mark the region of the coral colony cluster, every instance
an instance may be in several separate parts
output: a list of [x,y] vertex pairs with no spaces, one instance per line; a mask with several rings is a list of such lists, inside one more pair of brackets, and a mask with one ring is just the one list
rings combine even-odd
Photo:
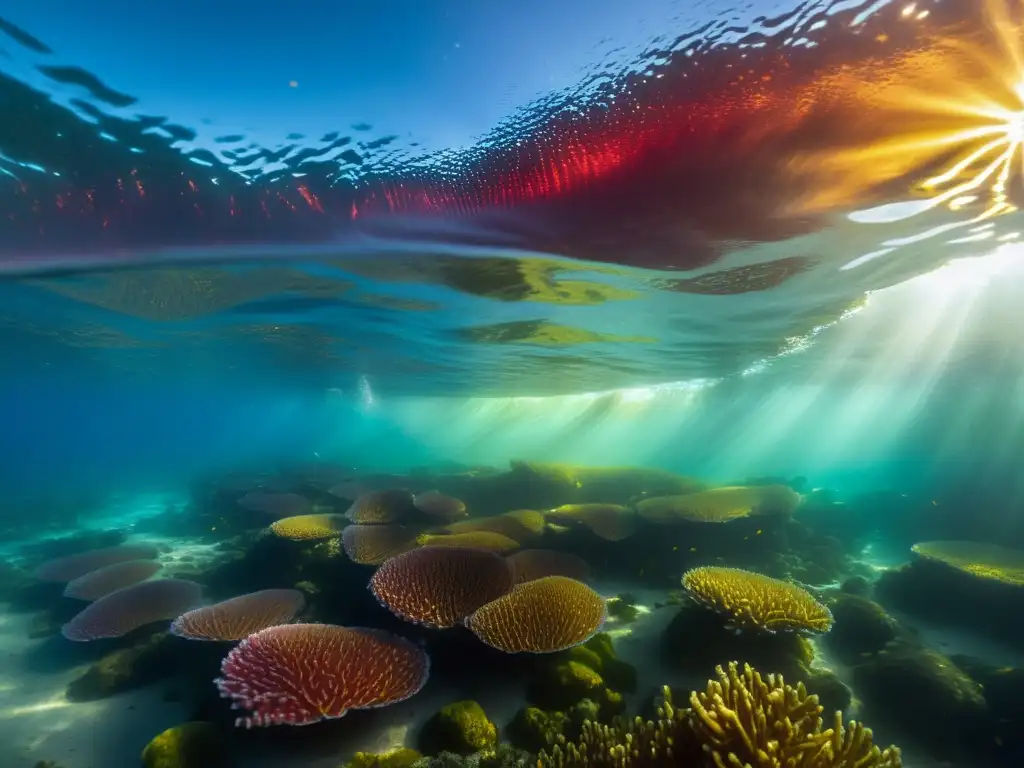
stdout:
[[[418,745],[383,754],[357,753],[347,768],[398,768],[414,764],[449,766],[680,766],[696,768],[899,768],[900,750],[875,746],[870,729],[841,715],[853,701],[849,684],[815,660],[819,645],[851,670],[852,685],[905,734],[949,733],[949,740],[1017,765],[1024,677],[930,649],[871,597],[911,611],[941,604],[929,591],[937,583],[944,614],[950,595],[965,594],[963,612],[992,598],[1020,607],[1024,552],[980,543],[929,540],[914,545],[911,565],[878,575],[845,552],[857,550],[863,513],[772,479],[715,487],[659,470],[579,468],[514,462],[510,472],[476,470],[452,475],[362,476],[331,483],[306,478],[214,479],[194,489],[192,507],[141,523],[134,535],[171,529],[212,545],[213,556],[196,564],[149,543],[117,543],[74,551],[38,564],[24,594],[46,582],[63,584],[63,601],[41,612],[39,636],[57,630],[74,642],[120,637],[121,644],[67,689],[72,700],[102,697],[161,677],[181,657],[200,672],[207,669],[203,647],[221,667],[191,684],[198,702],[193,721],[155,737],[143,756],[144,765],[196,768],[216,754],[224,767],[235,758],[220,722],[229,700],[238,727],[308,725],[415,697],[434,676],[501,674],[507,668],[525,687],[525,704],[502,732],[472,700],[447,703],[422,727]],[[612,635],[652,610],[676,611],[661,637],[664,668],[712,679],[677,707],[667,687],[644,716],[626,717],[626,696],[637,693],[637,670],[616,656]],[[660,592],[666,601],[643,607],[628,592],[606,598],[593,588],[595,576]],[[891,703],[927,692],[914,706],[894,707]],[[143,628],[159,623],[167,630],[143,635]],[[814,533],[811,521],[836,535]]]

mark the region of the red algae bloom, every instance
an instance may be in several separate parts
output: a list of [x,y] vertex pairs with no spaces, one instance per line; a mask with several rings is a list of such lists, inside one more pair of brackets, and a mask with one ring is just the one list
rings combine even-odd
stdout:
[[419,692],[429,677],[429,658],[423,650],[408,640],[378,629],[352,628],[322,624],[291,624],[267,628],[247,637],[227,654],[221,665],[222,675],[215,683],[222,697],[233,700],[232,708],[249,711],[248,715],[236,719],[235,726],[306,725],[323,720],[343,717],[348,710],[382,707],[405,700]]
[[93,602],[62,627],[62,634],[66,639],[78,642],[119,637],[147,624],[172,619],[197,605],[202,597],[202,586],[191,581],[176,579],[161,579],[143,582],[112,592]]
[[220,641],[233,641],[240,640],[260,630],[291,622],[305,605],[304,595],[296,589],[267,589],[239,596],[210,605],[194,609],[179,616],[171,623],[170,632],[185,639]]
[[69,582],[88,573],[113,564],[133,560],[149,560],[157,558],[159,552],[155,546],[142,544],[140,545],[124,545],[93,550],[51,560],[37,567],[34,572],[35,576],[41,580],[55,582]]
[[423,547],[394,557],[384,562],[372,576],[369,587],[380,603],[396,615],[408,621],[438,628],[453,627],[483,605],[507,593],[513,586],[512,573],[504,559],[493,552],[455,547]]
[[90,572],[69,582],[63,592],[66,597],[90,601],[96,600],[110,593],[146,580],[157,573],[161,568],[161,564],[155,560],[130,560],[106,566]]

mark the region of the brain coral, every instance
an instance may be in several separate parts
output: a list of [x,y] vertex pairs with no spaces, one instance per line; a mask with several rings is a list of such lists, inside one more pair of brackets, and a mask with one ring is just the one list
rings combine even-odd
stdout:
[[429,674],[429,659],[423,651],[411,642],[381,630],[343,627],[319,624],[291,624],[272,627],[253,634],[232,649],[222,663],[222,677],[215,681],[222,697],[232,699],[237,708],[248,710],[252,714],[237,719],[235,724],[247,727],[281,724],[302,725],[342,716],[350,709],[378,707],[404,700],[416,694],[426,682]]
[[467,621],[467,626],[485,643],[504,652],[552,653],[583,643],[597,633],[606,618],[606,609],[603,599],[585,584],[563,576],[550,576],[517,585],[511,592],[481,607]]
[[404,553],[388,560],[376,570],[370,582],[370,588],[381,604],[405,620],[439,628],[449,628],[460,622],[483,605],[507,593],[513,586],[513,575],[504,558],[492,552],[466,548],[429,546]]
[[788,631],[804,633],[822,633],[830,630],[833,622],[832,614],[826,606],[819,602],[807,591],[793,584],[741,569],[721,567],[699,567],[684,573],[682,583],[692,599],[728,617],[730,625],[738,629],[755,629],[770,632]]

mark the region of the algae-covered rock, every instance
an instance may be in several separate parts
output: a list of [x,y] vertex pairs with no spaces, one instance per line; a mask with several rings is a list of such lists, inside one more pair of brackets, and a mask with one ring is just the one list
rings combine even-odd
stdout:
[[357,752],[350,761],[344,764],[344,768],[410,768],[422,758],[421,752],[410,748],[400,747],[379,753]]
[[172,639],[165,632],[153,636],[137,646],[111,652],[96,662],[81,676],[67,685],[66,694],[69,700],[79,702],[101,699],[154,682],[173,673],[179,656],[174,652]]
[[558,711],[546,711],[536,707],[527,706],[520,709],[506,728],[506,732],[510,743],[515,746],[533,753],[549,748],[560,736],[564,735],[569,718],[565,713]]
[[502,743],[493,749],[467,756],[460,755],[449,752],[443,752],[435,756],[423,757],[414,764],[414,768],[532,768],[536,763],[536,758],[529,753],[518,749],[509,744]]
[[612,623],[625,625],[634,622],[639,614],[639,610],[634,603],[629,601],[627,595],[620,595],[608,599],[606,603],[609,620]]
[[435,755],[444,752],[466,755],[495,747],[497,740],[497,727],[488,719],[484,709],[474,700],[465,700],[452,703],[443,707],[425,723],[420,735],[420,745],[424,754]]
[[628,693],[636,692],[637,676],[635,667],[617,657],[611,635],[602,632],[597,634],[585,643],[568,651],[569,658],[587,665],[601,674],[607,685],[617,691]]
[[877,603],[864,597],[851,594],[838,594],[830,606],[835,623],[824,640],[844,663],[851,664],[861,661],[865,657],[879,652],[891,641],[895,639],[900,631],[898,623]]
[[955,664],[951,659],[936,651],[906,639],[901,639],[891,643],[884,649],[853,669],[853,687],[872,708],[884,713],[888,723],[926,741],[947,739],[953,742],[962,741],[974,735],[988,716],[988,708],[982,687]]
[[186,723],[167,729],[151,740],[142,753],[142,763],[145,768],[225,768],[232,764],[228,750],[215,726],[211,723],[197,721]]
[[851,705],[853,698],[852,690],[833,671],[822,669],[810,669],[803,680],[806,688],[810,694],[817,695],[824,714],[828,715],[838,711],[845,712]]

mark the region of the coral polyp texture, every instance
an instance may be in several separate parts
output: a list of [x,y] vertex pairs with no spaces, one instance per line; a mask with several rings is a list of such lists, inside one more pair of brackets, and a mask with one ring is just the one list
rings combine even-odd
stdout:
[[137,628],[159,621],[173,619],[198,604],[202,596],[202,586],[191,581],[176,579],[161,579],[143,582],[111,592],[90,604],[62,627],[62,634],[66,639],[79,642],[108,638],[120,637]]
[[855,721],[844,726],[837,711],[831,727],[824,729],[817,697],[808,695],[802,684],[794,688],[785,684],[783,677],[770,675],[766,679],[746,664],[741,671],[734,661],[726,669],[716,667],[717,679],[710,681],[705,691],[690,693],[690,709],[675,708],[667,686],[655,720],[636,718],[631,722],[606,725],[585,721],[578,741],[571,742],[560,736],[549,751],[541,751],[538,764],[542,768],[628,768],[672,768],[679,765],[707,768],[902,768],[900,750],[892,746],[882,749],[873,744],[871,731]]
[[366,565],[379,565],[388,559],[418,546],[416,539],[419,530],[408,526],[352,524],[345,528],[342,534],[342,541],[345,554],[354,562]]
[[506,594],[514,586],[512,573],[504,558],[492,552],[454,547],[437,547],[431,546],[410,551],[387,560],[374,573],[369,586],[378,601],[396,615],[408,621],[438,628],[452,628],[482,606]]
[[483,606],[467,620],[467,625],[485,644],[509,653],[527,652],[536,653],[551,653],[583,643],[595,635],[606,619],[606,607],[601,596],[581,582],[562,576],[551,576],[519,584],[510,593]]
[[786,684],[781,676],[770,675],[765,679],[747,664],[740,670],[734,661],[726,670],[716,667],[717,680],[709,681],[706,691],[691,693],[691,724],[697,733],[703,751],[710,756],[715,767],[754,766],[766,768],[899,768],[901,761],[900,750],[892,746],[883,750],[873,744],[871,730],[852,720],[847,728],[843,726],[840,713],[836,711],[832,728],[824,729],[818,697],[808,694],[802,683],[795,688]]
[[918,556],[930,561],[938,562],[976,577],[1017,586],[1024,586],[1024,551],[1009,548],[987,543],[963,541],[930,541],[914,544],[912,549]]
[[247,710],[250,714],[236,719],[236,726],[304,725],[344,716],[348,710],[380,707],[404,700],[416,694],[427,681],[429,674],[429,657],[411,642],[381,630],[343,627],[323,624],[291,624],[268,628],[249,636],[233,649],[222,662],[222,676],[215,681],[221,696],[233,700],[233,708]]
[[291,621],[304,606],[305,602],[302,592],[292,589],[267,589],[236,597],[184,613],[172,622],[170,630],[172,634],[189,639],[219,641],[229,641],[240,640],[255,632]]
[[308,514],[288,517],[275,521],[269,526],[271,531],[279,537],[295,541],[312,541],[341,536],[344,527],[348,524],[348,519],[342,515],[336,514]]
[[143,545],[124,545],[93,550],[48,561],[35,569],[34,575],[41,580],[56,582],[68,582],[104,567],[118,563],[134,560],[153,560],[160,554],[155,546],[142,544]]
[[142,559],[119,562],[92,571],[69,582],[64,591],[64,596],[81,600],[94,601],[112,592],[146,580],[157,573],[161,568],[159,561]]
[[808,591],[794,584],[740,569],[708,566],[692,569],[682,576],[682,585],[693,599],[726,617],[730,626],[737,629],[759,630],[771,633],[792,632],[811,634],[828,632],[834,623],[831,611]]

